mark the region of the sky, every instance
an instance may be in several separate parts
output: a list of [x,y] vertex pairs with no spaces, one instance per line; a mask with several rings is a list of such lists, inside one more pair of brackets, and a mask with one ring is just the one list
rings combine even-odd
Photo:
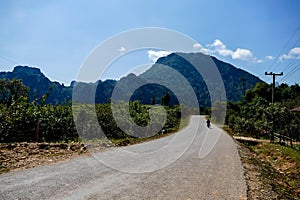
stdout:
[[[148,27],[157,27],[169,29],[182,33],[192,38],[196,41],[193,46],[194,50],[214,56],[221,60],[228,62],[257,76],[267,82],[271,82],[271,76],[266,76],[264,72],[285,73],[276,79],[279,83],[300,84],[300,0],[266,0],[236,1],[228,0],[224,1],[210,0],[172,0],[168,1],[154,0],[149,1],[135,0],[80,0],[76,1],[68,0],[51,0],[47,1],[29,0],[0,0],[0,71],[11,71],[15,65],[26,65],[40,68],[43,73],[52,80],[58,81],[67,85],[76,78],[81,66],[90,53],[100,44],[115,35],[132,29]],[[149,66],[161,56],[165,56],[169,53],[168,49],[145,49],[140,51],[126,54],[110,66],[101,79],[111,78],[118,79],[139,66],[145,65]],[[125,52],[126,48],[120,45],[119,52]]]

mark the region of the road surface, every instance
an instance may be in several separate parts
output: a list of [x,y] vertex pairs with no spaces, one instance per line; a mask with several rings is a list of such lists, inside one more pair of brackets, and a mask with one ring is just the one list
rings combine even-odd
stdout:
[[30,169],[18,171],[0,175],[0,199],[124,199],[246,199],[246,185],[242,165],[237,151],[237,147],[233,140],[223,131],[214,125],[208,130],[203,116],[192,116],[189,125],[174,135],[149,142],[122,148],[117,148],[88,157],[75,159],[46,166],[41,166]]

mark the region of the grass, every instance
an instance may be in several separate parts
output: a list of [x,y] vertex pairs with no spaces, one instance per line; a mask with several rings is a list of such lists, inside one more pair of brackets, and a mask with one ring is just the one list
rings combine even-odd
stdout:
[[225,131],[231,136],[235,136],[236,135],[229,126],[224,126],[222,127],[224,131]]
[[253,152],[253,156],[251,159],[253,163],[259,166],[262,172],[261,174],[265,179],[271,185],[273,190],[279,194],[280,199],[300,199],[300,173],[300,152],[294,149],[287,147],[282,146],[278,144],[266,143],[261,143],[254,146],[246,146]]
[[250,133],[240,132],[235,132],[227,125],[225,125],[222,127],[224,131],[226,131],[229,135],[233,136],[248,137],[249,137],[262,140],[269,140],[270,138],[268,136],[256,135]]
[[[249,159],[255,166],[259,167],[263,182],[272,186],[272,190],[278,194],[278,199],[300,199],[300,151],[294,149],[289,147],[274,143],[259,143],[255,145],[248,143],[241,144],[248,148],[251,152],[251,156]],[[222,127],[228,134],[232,136],[236,136],[237,134],[233,132],[231,128],[227,126]]]
[[1,165],[3,164],[0,164],[0,165],[0,174],[3,173],[9,172],[9,169]]

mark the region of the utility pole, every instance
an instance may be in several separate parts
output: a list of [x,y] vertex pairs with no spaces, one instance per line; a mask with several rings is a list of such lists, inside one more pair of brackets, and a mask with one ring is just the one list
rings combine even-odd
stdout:
[[[274,103],[275,87],[275,82],[276,76],[282,76],[283,74],[283,72],[282,72],[279,74],[278,74],[271,72],[270,73],[266,72],[265,71],[265,75],[271,75],[273,77],[272,92],[272,104]],[[275,138],[274,137],[274,112],[272,116],[272,121],[273,121],[271,129],[272,129],[271,132],[271,136],[270,140],[273,144]]]
[[283,76],[283,72],[282,72],[279,74],[278,74],[271,72],[270,73],[266,72],[265,71],[265,75],[272,75],[273,77],[272,92],[272,103],[274,103],[274,97],[275,93],[274,95],[275,91],[275,80],[276,76]]

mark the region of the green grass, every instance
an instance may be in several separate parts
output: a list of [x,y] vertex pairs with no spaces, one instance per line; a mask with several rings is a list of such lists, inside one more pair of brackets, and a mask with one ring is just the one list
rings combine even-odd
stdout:
[[271,158],[275,159],[279,157],[280,156],[282,156],[292,161],[297,163],[297,165],[300,165],[300,151],[298,151],[289,147],[278,145],[280,144],[268,143],[267,143],[260,147],[251,147],[256,150],[260,153],[266,154],[267,155],[271,155]]
[[10,171],[9,170],[9,169],[5,167],[0,164],[0,174],[3,173]]
[[269,143],[263,143],[253,146],[246,146],[255,154],[251,159],[253,163],[261,169],[261,174],[264,178],[272,187],[274,191],[276,191],[281,199],[300,199],[300,187],[299,189],[300,181],[300,152],[294,149],[277,144]]
[[[263,181],[266,185],[267,184],[271,185],[273,190],[279,195],[278,198],[281,199],[300,199],[300,151],[289,147],[274,143],[269,143],[259,143],[255,145],[251,145],[246,143],[242,144],[249,148],[252,153],[249,159],[251,163],[258,167]],[[236,134],[229,126],[224,126],[223,128],[229,135],[234,136],[238,135],[240,136],[244,134]]]
[[224,131],[225,131],[231,136],[235,136],[235,134],[232,129],[228,126],[224,126],[222,127]]

